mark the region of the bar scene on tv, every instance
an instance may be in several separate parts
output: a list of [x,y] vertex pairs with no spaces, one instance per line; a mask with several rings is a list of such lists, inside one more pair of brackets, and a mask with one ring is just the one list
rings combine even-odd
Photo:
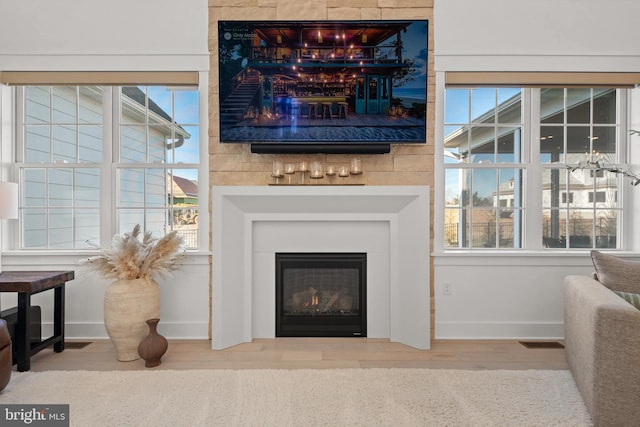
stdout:
[[337,22],[219,21],[220,117],[221,142],[328,142],[355,142],[424,143],[426,139],[426,77],[427,21],[355,21]]

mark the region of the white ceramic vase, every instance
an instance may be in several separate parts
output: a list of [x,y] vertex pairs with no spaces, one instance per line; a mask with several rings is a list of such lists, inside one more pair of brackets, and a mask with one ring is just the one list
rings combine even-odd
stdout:
[[115,348],[118,361],[131,361],[139,359],[138,348],[139,344],[147,335],[149,330],[146,321],[151,319],[160,317],[160,294],[158,285],[154,280],[146,278],[127,280],[119,280],[109,285],[105,292],[104,301],[104,319],[107,332]]

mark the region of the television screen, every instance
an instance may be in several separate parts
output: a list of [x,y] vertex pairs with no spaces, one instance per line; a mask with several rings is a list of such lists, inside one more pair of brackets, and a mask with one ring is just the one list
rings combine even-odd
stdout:
[[382,21],[220,21],[218,25],[219,35],[219,55],[220,137],[221,143],[284,144],[306,145],[321,144],[356,144],[361,145],[411,143],[426,143],[427,47],[428,20],[391,20]]

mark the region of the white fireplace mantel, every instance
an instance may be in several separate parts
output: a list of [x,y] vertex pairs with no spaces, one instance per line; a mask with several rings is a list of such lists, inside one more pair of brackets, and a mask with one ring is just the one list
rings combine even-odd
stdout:
[[424,186],[215,186],[212,191],[213,210],[212,221],[213,245],[212,280],[212,349],[222,349],[258,338],[275,338],[275,252],[366,252],[368,257],[367,268],[367,336],[371,338],[385,338],[421,349],[430,349],[429,216],[429,188]]

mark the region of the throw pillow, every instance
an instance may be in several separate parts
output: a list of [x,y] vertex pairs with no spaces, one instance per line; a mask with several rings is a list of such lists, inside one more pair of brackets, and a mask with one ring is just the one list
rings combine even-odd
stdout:
[[627,260],[611,255],[605,254],[596,250],[592,250],[591,253],[592,260],[595,268],[598,281],[610,289],[616,291],[640,294],[640,262]]
[[640,294],[629,293],[625,292],[614,291],[614,292],[637,309],[640,310]]

